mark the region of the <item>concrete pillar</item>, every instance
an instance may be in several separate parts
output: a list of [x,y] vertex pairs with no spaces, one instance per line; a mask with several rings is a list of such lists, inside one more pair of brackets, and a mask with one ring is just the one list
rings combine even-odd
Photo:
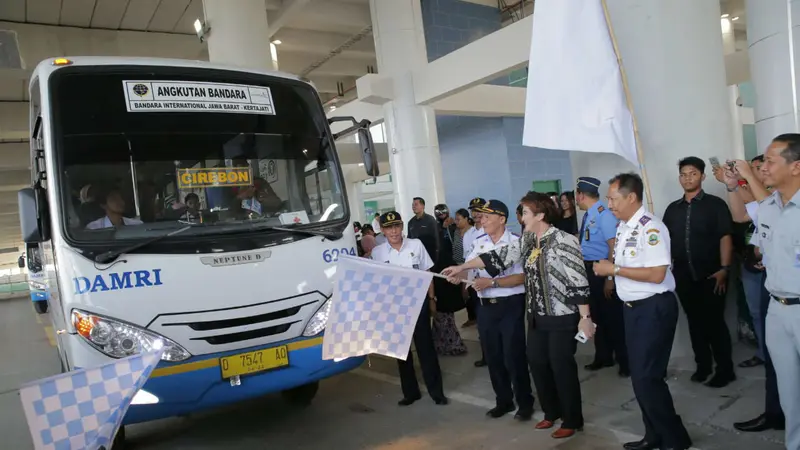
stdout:
[[394,202],[401,216],[406,220],[412,216],[411,206],[413,197],[423,197],[431,214],[433,205],[445,202],[434,108],[416,105],[412,75],[412,71],[427,64],[427,56],[422,25],[422,16],[419,0],[370,0],[374,39],[379,73],[394,76],[394,99],[383,106],[391,172],[394,192]]
[[[743,159],[745,154],[743,133],[739,107],[737,103],[739,92],[737,85],[732,85],[728,87],[728,102],[730,110],[732,122],[732,135],[735,157],[738,159]],[[725,56],[736,52],[736,48],[735,31],[730,17],[724,17],[720,18],[723,41],[723,52]]]
[[[655,213],[661,217],[668,204],[682,196],[682,190],[678,181],[678,160],[687,156],[696,156],[706,161],[714,155],[722,161],[733,156],[731,116],[719,21],[721,16],[719,0],[608,0],[609,11],[628,78],[634,110],[638,122],[646,167],[653,196]],[[574,176],[595,176],[603,181],[602,190],[607,189],[607,181],[612,174],[636,169],[618,156],[576,153],[571,156]],[[689,368],[694,364],[685,318],[681,318],[672,355]],[[710,193],[725,199],[725,189],[711,177],[709,168],[705,188]]]
[[800,24],[800,0],[747,0],[747,29],[751,77],[756,93],[756,104],[754,110],[756,130],[759,151],[763,152],[774,137],[780,134],[800,131],[798,123],[798,60],[800,48],[800,33],[797,28]]
[[277,70],[277,50],[270,40],[268,32],[268,22],[266,6],[264,0],[237,0],[235,8],[231,6],[230,0],[203,0],[204,12],[206,23],[211,29],[206,38],[208,45],[209,60],[213,62],[251,68]]
[[363,224],[365,223],[363,197],[362,188],[363,182],[359,181],[350,183],[347,189],[348,201],[351,217],[351,222],[357,221]]

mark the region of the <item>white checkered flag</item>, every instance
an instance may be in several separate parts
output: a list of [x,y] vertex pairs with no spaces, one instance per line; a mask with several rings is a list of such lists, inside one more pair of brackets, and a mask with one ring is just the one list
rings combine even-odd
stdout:
[[323,359],[341,359],[375,353],[403,360],[407,358],[415,326],[423,306],[426,302],[428,289],[434,273],[395,266],[366,259],[340,255],[335,276],[331,308],[323,342]]
[[136,355],[93,368],[74,371],[27,384],[20,388],[20,396],[36,450],[75,450],[79,449],[98,450],[102,449],[109,450],[133,397],[144,384],[160,360],[164,349]]

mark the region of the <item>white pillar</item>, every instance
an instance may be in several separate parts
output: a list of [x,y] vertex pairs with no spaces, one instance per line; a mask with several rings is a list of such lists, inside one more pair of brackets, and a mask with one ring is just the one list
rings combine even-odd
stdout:
[[363,224],[365,223],[363,198],[362,189],[363,182],[351,182],[347,190],[348,202],[351,216],[350,220],[353,222],[357,221]]
[[735,52],[736,48],[735,33],[732,21],[729,17],[719,19],[721,20],[721,28],[723,39],[723,47],[724,55],[728,55]]
[[411,217],[411,204],[414,197],[425,198],[430,214],[432,206],[445,201],[434,108],[427,106],[417,106],[415,98],[412,71],[427,64],[427,55],[423,30],[421,9],[419,0],[370,0],[374,39],[379,73],[394,77],[394,100],[383,105],[395,204],[404,221]]
[[206,37],[208,43],[209,61],[217,63],[226,64],[244,67],[277,70],[277,50],[272,50],[268,31],[267,9],[264,0],[237,0],[234,8],[229,0],[203,0],[204,12],[206,23],[210,30]]
[[[734,154],[737,159],[743,159],[745,154],[742,125],[739,108],[737,101],[739,97],[738,85],[732,85],[728,87],[728,101],[732,122],[732,134]],[[736,48],[735,31],[730,17],[724,17],[720,19],[723,45],[723,52],[725,56],[736,52]]]
[[747,29],[751,77],[756,93],[756,103],[754,111],[757,139],[760,153],[764,151],[774,137],[782,133],[799,132],[798,117],[798,60],[800,48],[800,34],[797,21],[800,16],[800,0],[747,0]]
[[[693,155],[707,161],[713,156],[723,160],[733,157],[732,124],[719,21],[721,13],[718,0],[608,0],[608,6],[628,79],[643,148],[644,164],[648,172],[656,215],[661,216],[668,205],[683,194],[678,179],[678,159]],[[607,189],[607,180],[615,174],[635,168],[616,155],[601,155],[575,152],[571,156],[574,176],[595,176],[603,181],[603,189]],[[682,366],[693,368],[692,353],[685,317],[682,313],[672,353]],[[708,192],[725,199],[724,188],[710,177],[710,168],[706,171],[708,179],[704,186]]]

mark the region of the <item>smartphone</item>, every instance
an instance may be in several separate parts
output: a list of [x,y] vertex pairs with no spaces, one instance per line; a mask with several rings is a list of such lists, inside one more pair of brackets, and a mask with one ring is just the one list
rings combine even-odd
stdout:
[[721,165],[718,158],[716,157],[711,157],[709,159],[711,166],[715,169],[720,167]]

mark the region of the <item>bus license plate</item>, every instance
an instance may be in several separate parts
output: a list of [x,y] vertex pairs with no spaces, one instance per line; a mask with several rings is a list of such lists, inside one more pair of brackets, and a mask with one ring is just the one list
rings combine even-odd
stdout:
[[222,378],[227,379],[236,376],[252,374],[289,365],[288,350],[288,346],[283,346],[271,348],[220,358],[220,363]]

